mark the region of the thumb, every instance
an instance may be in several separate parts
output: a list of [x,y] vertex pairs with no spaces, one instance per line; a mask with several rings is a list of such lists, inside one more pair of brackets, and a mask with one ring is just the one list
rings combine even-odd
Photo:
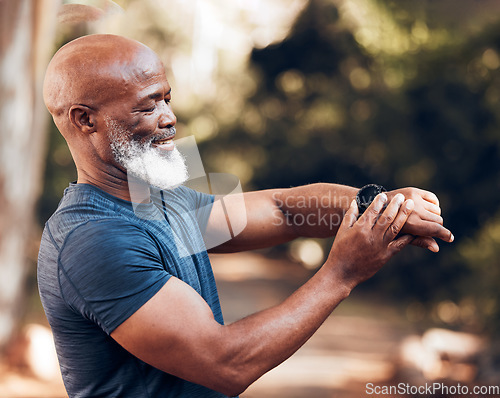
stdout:
[[358,216],[359,211],[356,202],[356,200],[353,200],[349,208],[345,214],[342,222],[340,227],[341,229],[348,228],[352,227],[356,221]]

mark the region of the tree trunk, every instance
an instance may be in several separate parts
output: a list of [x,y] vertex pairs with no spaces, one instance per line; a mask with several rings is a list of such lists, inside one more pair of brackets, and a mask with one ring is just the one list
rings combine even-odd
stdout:
[[45,135],[47,116],[42,97],[42,84],[44,71],[53,47],[54,29],[58,0],[0,0],[0,199],[0,349],[5,348],[21,317],[26,294],[25,287],[25,279],[29,266],[33,266],[28,257],[30,243],[38,233],[35,221],[35,206],[40,191],[45,145]]

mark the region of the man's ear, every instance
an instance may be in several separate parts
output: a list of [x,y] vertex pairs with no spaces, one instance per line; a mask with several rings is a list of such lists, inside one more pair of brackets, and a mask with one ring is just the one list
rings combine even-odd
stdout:
[[83,132],[83,133],[90,134],[97,131],[97,121],[96,116],[94,110],[84,105],[76,104],[70,107],[69,112],[69,118],[72,125],[77,129]]

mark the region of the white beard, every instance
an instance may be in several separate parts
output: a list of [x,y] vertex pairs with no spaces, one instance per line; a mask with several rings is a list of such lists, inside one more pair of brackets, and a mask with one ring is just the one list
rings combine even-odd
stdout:
[[171,151],[166,151],[159,149],[153,147],[151,140],[144,143],[137,142],[130,139],[130,134],[120,125],[114,120],[106,120],[109,129],[111,141],[111,147],[116,161],[127,170],[127,174],[161,189],[173,189],[184,183],[189,177],[185,159],[176,147]]

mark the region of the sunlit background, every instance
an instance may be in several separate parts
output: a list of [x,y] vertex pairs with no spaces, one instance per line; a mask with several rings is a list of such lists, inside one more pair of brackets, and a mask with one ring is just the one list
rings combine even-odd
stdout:
[[[386,384],[442,381],[450,384],[493,385],[500,381],[500,196],[500,2],[493,0],[190,0],[39,0],[4,0],[1,4],[0,135],[0,343],[4,348],[0,368],[0,397],[64,397],[50,335],[36,291],[36,258],[42,226],[56,207],[63,190],[77,175],[65,142],[50,121],[41,101],[40,83],[47,62],[59,45],[88,33],[115,33],[139,40],[155,50],[166,65],[180,136],[195,135],[207,171],[231,173],[239,177],[245,190],[295,186],[319,181],[361,186],[375,181],[389,188],[415,186],[435,192],[440,198],[444,219],[456,238],[453,244],[442,244],[439,255],[410,247],[352,295],[296,355],[253,385],[242,397],[347,397],[363,395],[366,383]],[[226,321],[230,322],[279,302],[313,274],[328,255],[332,240],[301,239],[275,249],[230,256],[212,257]]]

